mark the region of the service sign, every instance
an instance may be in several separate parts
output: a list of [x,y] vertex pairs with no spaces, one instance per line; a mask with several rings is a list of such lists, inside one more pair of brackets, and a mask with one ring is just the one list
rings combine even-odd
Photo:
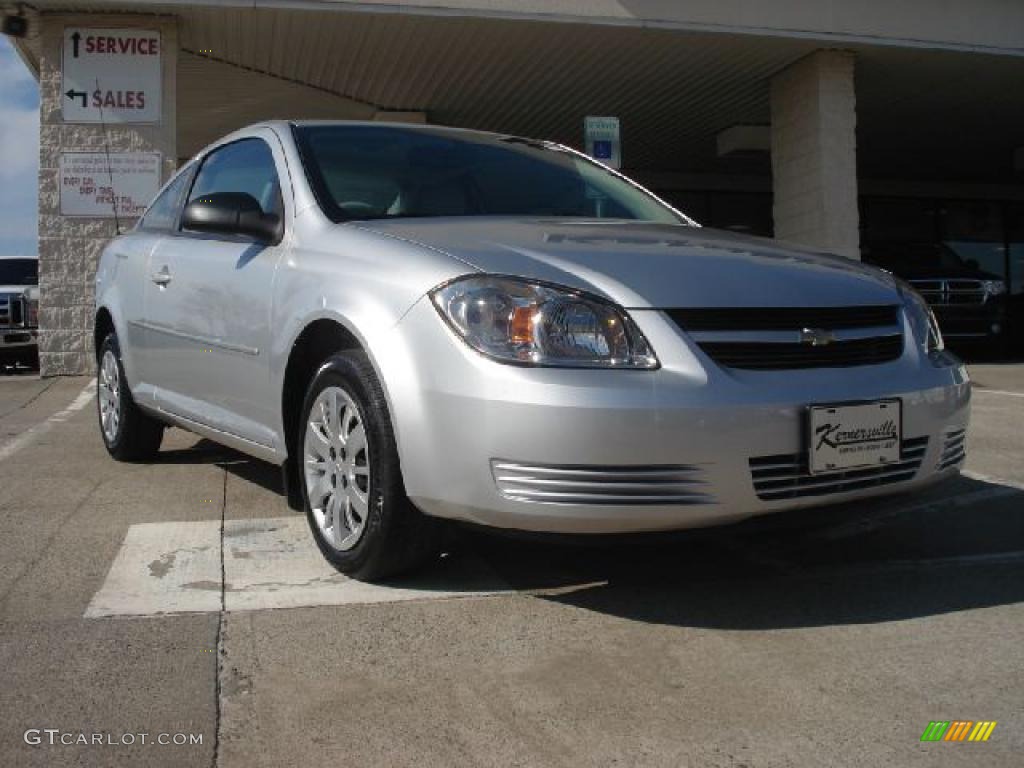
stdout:
[[158,191],[160,184],[160,153],[109,153],[95,153],[67,152],[60,155],[60,211],[61,215],[112,218],[116,215],[123,220],[141,216]]
[[161,39],[158,31],[134,29],[102,29],[70,27],[64,29],[62,97],[63,121],[70,123],[159,123],[161,114]]

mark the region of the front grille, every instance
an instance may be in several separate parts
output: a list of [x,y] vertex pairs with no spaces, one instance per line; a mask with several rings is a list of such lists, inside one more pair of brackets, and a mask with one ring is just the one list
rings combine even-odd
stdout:
[[943,470],[952,468],[964,461],[966,454],[966,429],[958,429],[950,431],[946,434],[942,453],[937,464],[937,470]]
[[15,294],[0,294],[0,328],[5,328],[24,327],[24,309],[22,296]]
[[988,298],[981,281],[969,279],[936,279],[934,280],[911,280],[910,282],[930,305],[941,306],[974,306],[984,304]]
[[718,363],[726,367],[757,370],[817,368],[828,367],[846,367],[881,363],[898,359],[902,353],[903,341],[899,335],[865,339],[835,342],[818,347],[797,343],[708,342],[700,344],[702,350]]
[[903,350],[903,338],[898,305],[870,305],[847,307],[744,308],[695,308],[666,310],[666,314],[697,343],[701,350],[719,365],[736,369],[770,370],[860,366],[889,362],[900,357]]
[[756,308],[692,308],[667,310],[667,314],[681,327],[689,332],[706,331],[764,331],[787,330],[799,331],[804,328],[822,328],[832,330],[897,325],[899,308],[895,305],[874,305],[870,306],[840,307]]
[[928,443],[928,436],[916,438],[904,439],[902,443],[900,461],[892,464],[813,475],[809,472],[807,452],[751,458],[749,464],[756,495],[762,500],[770,501],[819,496],[842,493],[911,480],[920,468]]
[[531,465],[503,460],[491,460],[493,478],[501,495],[511,500],[555,504],[619,505],[685,505],[713,503],[713,499],[703,491],[702,471],[693,465],[635,465],[613,466],[579,465]]

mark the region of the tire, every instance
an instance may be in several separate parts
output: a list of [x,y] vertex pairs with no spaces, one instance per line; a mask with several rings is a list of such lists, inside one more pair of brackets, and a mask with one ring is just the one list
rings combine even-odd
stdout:
[[391,419],[381,385],[365,353],[350,351],[331,356],[313,377],[304,400],[294,456],[306,514],[314,539],[326,559],[341,572],[359,580],[376,581],[414,569],[438,554],[443,524],[420,513],[405,495]]
[[40,365],[38,347],[32,347],[29,352],[23,355],[22,359],[22,363],[33,370],[39,370]]
[[137,407],[126,384],[121,356],[116,334],[111,331],[101,344],[98,360],[97,383],[97,411],[101,435],[108,452],[114,459],[124,462],[135,462],[151,460],[157,455],[163,435],[164,426]]

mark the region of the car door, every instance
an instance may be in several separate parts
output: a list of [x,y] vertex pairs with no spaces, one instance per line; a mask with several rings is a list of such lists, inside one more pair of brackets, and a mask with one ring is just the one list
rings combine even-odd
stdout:
[[[187,420],[265,448],[274,449],[273,426],[277,406],[270,389],[268,361],[273,277],[286,247],[262,242],[243,236],[190,232],[180,228],[156,246],[150,259],[146,312],[157,407]],[[257,199],[266,213],[286,214],[281,181],[288,174],[279,143],[272,132],[268,130],[218,147],[202,158],[185,205],[204,195],[227,192],[246,193]]]
[[151,339],[145,323],[145,302],[148,290],[150,259],[155,248],[167,237],[173,234],[178,222],[178,217],[195,170],[193,163],[180,170],[151,203],[136,229],[126,241],[125,252],[116,254],[119,264],[117,280],[124,288],[121,292],[120,303],[126,337],[122,342],[122,357],[127,377],[132,385],[132,392],[137,401],[149,405],[154,404]]

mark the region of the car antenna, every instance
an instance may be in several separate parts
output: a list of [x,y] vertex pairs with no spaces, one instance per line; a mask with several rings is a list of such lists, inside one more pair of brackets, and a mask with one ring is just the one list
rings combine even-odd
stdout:
[[96,80],[96,92],[99,97],[98,100],[101,129],[103,133],[108,176],[110,184],[112,208],[115,222],[115,230],[117,235],[121,234],[117,204],[117,199],[112,172],[112,167],[110,155],[110,144],[108,131],[104,116],[102,95],[98,78]]

